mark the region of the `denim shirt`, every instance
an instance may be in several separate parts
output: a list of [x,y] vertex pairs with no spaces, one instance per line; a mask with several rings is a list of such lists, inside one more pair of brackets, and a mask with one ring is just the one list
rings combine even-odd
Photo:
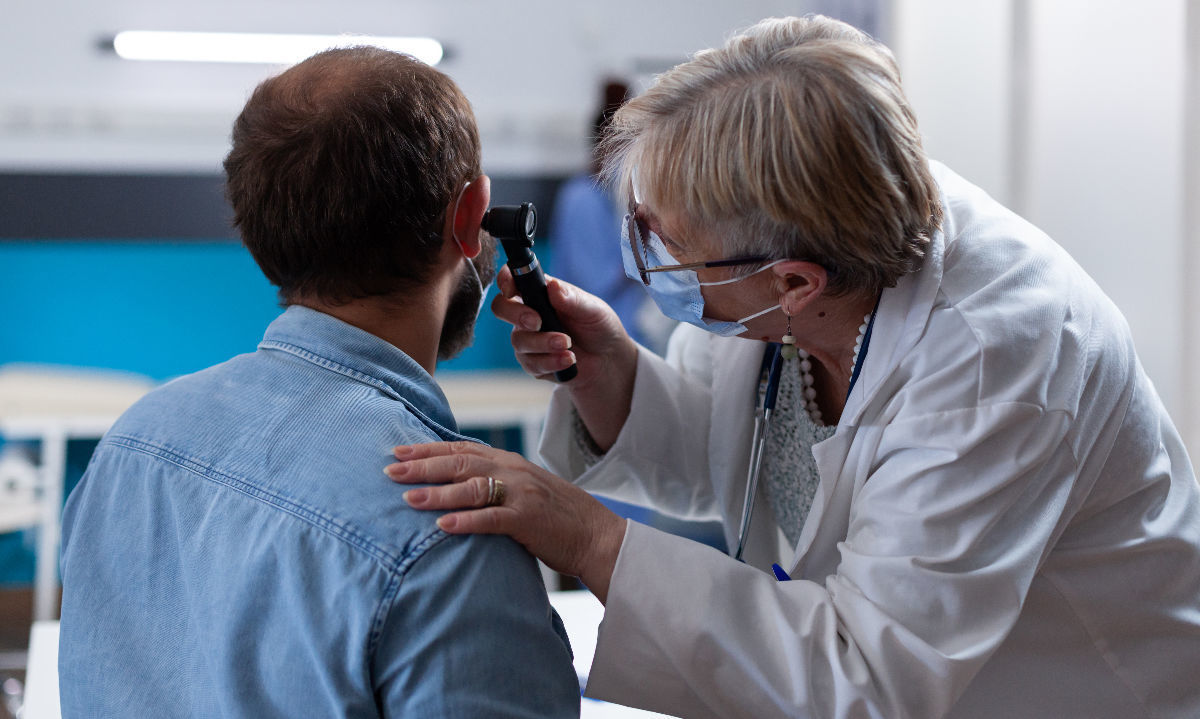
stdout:
[[522,547],[504,536],[450,536],[435,527],[436,513],[413,511],[382,471],[395,444],[467,439],[458,434],[445,397],[428,373],[396,347],[327,315],[294,305],[271,324],[257,351],[166,384],[133,406],[104,437],[64,513],[62,554],[63,598],[59,665],[62,709],[65,717],[577,717],[579,689],[564,628],[549,605],[536,563]]

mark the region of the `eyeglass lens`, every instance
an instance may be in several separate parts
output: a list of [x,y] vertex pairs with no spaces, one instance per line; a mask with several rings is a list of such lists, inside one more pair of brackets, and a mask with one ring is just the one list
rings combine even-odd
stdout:
[[628,225],[627,233],[639,275],[643,283],[648,286],[650,282],[650,276],[646,271],[648,259],[645,243],[645,239],[650,232],[644,221],[637,216],[636,208],[631,208],[627,219]]

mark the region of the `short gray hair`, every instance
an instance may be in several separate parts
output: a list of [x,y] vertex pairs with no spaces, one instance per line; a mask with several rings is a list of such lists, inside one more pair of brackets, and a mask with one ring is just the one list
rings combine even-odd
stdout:
[[660,76],[647,92],[625,104],[617,113],[603,143],[606,179],[627,193],[636,167],[639,194],[651,209],[676,211],[699,236],[721,237],[719,250],[729,256],[761,255],[771,259],[803,259],[818,263],[829,271],[829,294],[875,291],[894,285],[900,276],[920,268],[930,237],[940,226],[942,212],[938,192],[923,151],[915,116],[902,92],[898,68],[889,49],[853,27],[822,16],[764,20],[730,39],[723,48],[706,50]]

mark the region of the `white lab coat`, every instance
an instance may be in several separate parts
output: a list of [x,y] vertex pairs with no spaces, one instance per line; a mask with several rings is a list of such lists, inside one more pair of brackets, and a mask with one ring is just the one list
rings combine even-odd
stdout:
[[[1182,442],[1137,360],[1125,320],[1087,275],[1051,240],[949,170],[933,165],[945,208],[944,230],[933,239],[923,269],[883,293],[866,360],[834,436],[814,447],[820,486],[797,546],[782,554],[776,521],[760,491],[746,566],[708,547],[630,522],[615,568],[587,691],[590,696],[690,718],[711,717],[1038,717],[1067,718],[1200,717],[1200,493]],[[762,343],[720,338],[686,325],[677,331],[666,361],[644,351],[640,355],[630,418],[605,458],[588,468],[575,440],[569,395],[561,388],[554,396],[541,451],[550,468],[597,493],[648,504],[682,517],[720,517],[729,543],[737,541]],[[779,560],[796,581],[778,582],[762,569]]]

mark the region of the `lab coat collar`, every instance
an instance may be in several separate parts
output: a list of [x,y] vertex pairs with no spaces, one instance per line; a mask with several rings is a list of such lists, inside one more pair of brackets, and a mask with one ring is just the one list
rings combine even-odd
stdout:
[[[789,573],[798,576],[809,566],[836,563],[836,557],[813,557],[810,552],[819,533],[845,533],[845,526],[829,527],[826,516],[848,516],[849,491],[838,491],[844,474],[843,467],[863,416],[885,381],[920,339],[942,283],[946,245],[945,233],[939,229],[931,238],[923,265],[919,271],[903,276],[894,287],[883,290],[877,310],[867,357],[844,409],[835,435],[814,445],[812,450],[822,479],[791,559]],[[935,175],[949,171],[936,163],[930,163]],[[939,195],[943,208],[948,208],[943,190]]]
[[885,289],[881,295],[866,359],[863,363],[860,375],[845,406],[839,426],[857,426],[867,408],[887,377],[891,375],[906,355],[919,341],[938,294],[942,281],[946,242],[944,232],[940,229],[931,236],[922,268],[918,271],[901,277],[895,287]]

